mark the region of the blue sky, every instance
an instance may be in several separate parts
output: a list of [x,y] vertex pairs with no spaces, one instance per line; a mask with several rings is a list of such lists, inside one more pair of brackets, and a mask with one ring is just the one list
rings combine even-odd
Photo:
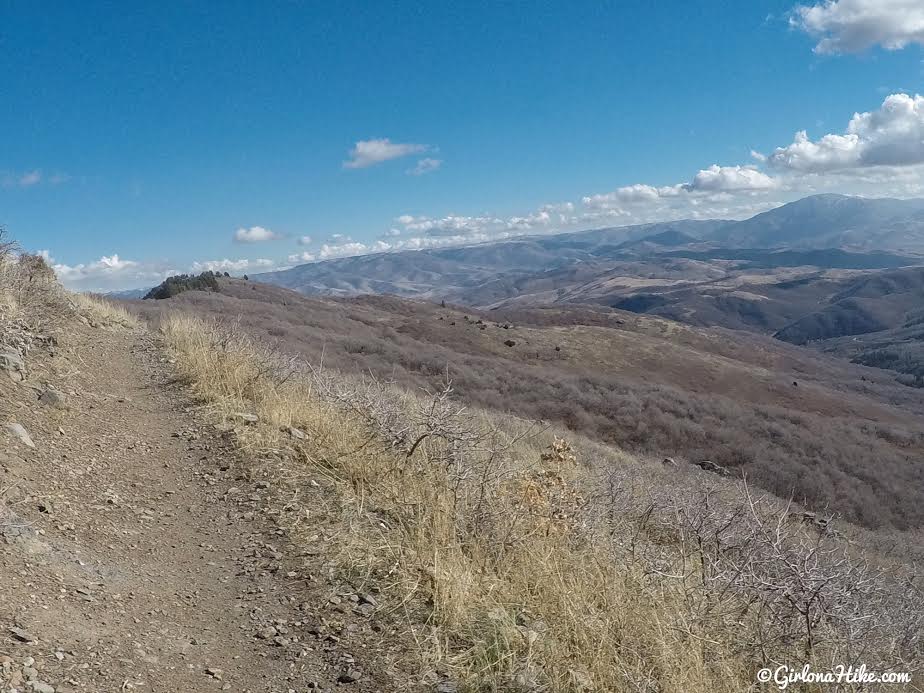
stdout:
[[388,3],[384,2],[50,3],[0,0],[0,221],[28,250],[48,252],[63,279],[79,289],[149,285],[167,272],[216,267],[242,272],[355,253],[481,241],[508,236],[690,216],[744,216],[813,191],[838,191],[874,195],[924,195],[919,165],[924,164],[924,68],[924,9],[917,0],[840,0],[800,7],[790,2],[678,2]]

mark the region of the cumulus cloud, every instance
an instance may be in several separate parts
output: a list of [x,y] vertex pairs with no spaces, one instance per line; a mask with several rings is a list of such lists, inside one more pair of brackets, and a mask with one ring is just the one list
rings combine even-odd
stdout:
[[54,261],[49,250],[44,250],[40,253],[49,262],[60,280],[68,287],[80,291],[105,291],[158,283],[166,277],[167,269],[153,265],[146,265],[141,262],[122,258],[117,254],[102,257],[94,261],[72,265]]
[[254,226],[249,228],[239,228],[234,234],[233,238],[236,243],[256,243],[277,240],[283,237],[280,235],[266,228],[258,226]]
[[299,245],[306,246],[311,245],[313,241],[312,237],[307,235],[303,235],[298,238],[297,242]]
[[887,96],[880,108],[874,111],[854,114],[843,134],[827,134],[813,142],[804,130],[796,133],[793,143],[776,149],[768,158],[768,163],[778,169],[809,173],[814,173],[881,166],[900,167],[924,163],[924,96],[900,93]]
[[723,166],[713,165],[708,168],[699,171],[694,177],[691,183],[684,187],[685,191],[692,192],[702,191],[709,192],[766,190],[778,187],[778,182],[766,174],[751,166]]
[[72,265],[56,261],[49,250],[43,250],[38,252],[49,262],[61,282],[71,290],[104,292],[124,289],[147,288],[157,285],[169,276],[186,273],[200,273],[204,271],[227,272],[234,274],[272,270],[280,268],[280,264],[269,259],[224,259],[195,261],[189,264],[177,265],[164,261],[142,261],[126,259],[117,254],[102,257],[94,261]]
[[740,165],[730,166],[714,165],[699,171],[693,178],[691,182],[659,187],[645,184],[635,184],[618,188],[614,192],[585,196],[582,201],[585,205],[593,209],[619,209],[621,204],[648,203],[688,195],[714,195],[724,193],[746,193],[771,190],[779,186],[780,182],[753,166]]
[[358,169],[373,166],[391,160],[425,152],[429,148],[425,145],[410,143],[394,143],[388,138],[375,139],[358,141],[349,153],[349,159],[343,162],[343,167],[349,169]]
[[306,251],[304,252],[289,255],[287,259],[290,264],[302,264],[312,262],[317,259],[315,254]]
[[423,158],[418,161],[415,166],[407,171],[408,174],[418,176],[435,171],[440,168],[443,160],[432,158]]
[[814,51],[823,54],[852,53],[864,51],[876,45],[880,45],[887,50],[899,50],[913,43],[924,45],[924,4],[919,0],[825,0],[814,5],[796,7],[790,19],[791,25],[819,39]]
[[190,269],[197,274],[205,271],[220,272],[243,272],[251,270],[267,270],[274,267],[276,263],[268,259],[240,259],[236,260],[228,259],[222,259],[218,260],[210,260],[193,262]]
[[423,216],[402,215],[395,220],[405,227],[405,231],[415,233],[422,233],[435,236],[446,235],[463,235],[477,233],[489,228],[504,225],[504,220],[495,217],[485,216],[467,216],[451,214],[440,218],[434,218]]
[[370,252],[370,247],[363,243],[352,241],[348,241],[338,244],[330,244],[326,243],[322,245],[318,253],[318,259],[329,259],[360,255]]

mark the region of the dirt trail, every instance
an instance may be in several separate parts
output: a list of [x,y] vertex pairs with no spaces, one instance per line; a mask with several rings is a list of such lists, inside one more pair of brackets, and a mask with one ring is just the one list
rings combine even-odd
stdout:
[[[111,332],[82,326],[68,333],[54,354],[39,350],[30,355],[32,371],[26,383],[0,382],[0,424],[16,421],[24,425],[36,444],[32,449],[0,433],[0,691],[142,691],[175,692],[217,690],[262,692],[324,690],[393,690],[320,628],[304,584],[311,579],[285,550],[285,536],[258,511],[266,488],[247,479],[247,469],[237,460],[229,442],[200,419],[182,387],[171,381],[171,368],[154,336],[142,330]],[[49,383],[65,394],[67,410],[39,403],[38,392]]]

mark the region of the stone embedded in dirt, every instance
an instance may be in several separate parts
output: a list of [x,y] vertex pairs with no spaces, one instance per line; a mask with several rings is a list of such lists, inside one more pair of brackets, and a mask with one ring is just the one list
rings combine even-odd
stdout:
[[66,409],[67,407],[66,400],[64,394],[53,388],[49,388],[44,390],[39,397],[39,402],[45,405],[58,409]]
[[55,693],[55,688],[52,686],[44,682],[36,680],[32,680],[27,684],[30,689],[35,693]]
[[242,412],[237,412],[233,414],[232,413],[232,417],[238,420],[248,424],[255,424],[259,422],[259,417],[254,414]]
[[14,381],[20,381],[24,379],[25,365],[23,358],[18,352],[6,349],[0,351],[0,370],[5,370]]
[[5,429],[14,436],[27,447],[34,448],[35,444],[26,430],[21,424],[13,422],[15,423],[6,424]]
[[257,631],[256,637],[267,640],[271,639],[277,635],[277,631],[275,627],[271,626],[268,626]]
[[362,673],[358,669],[352,668],[348,668],[339,675],[337,679],[339,683],[354,683],[362,677]]
[[290,437],[300,440],[305,440],[307,436],[304,432],[297,428],[293,427],[288,427],[287,431]]
[[204,672],[209,676],[217,680],[221,680],[223,676],[223,671],[219,668],[207,667]]
[[16,627],[10,627],[9,631],[13,638],[18,641],[24,643],[32,643],[37,642],[37,639],[24,630]]
[[704,460],[696,463],[703,470],[723,476],[730,476],[730,472],[724,467],[710,460]]

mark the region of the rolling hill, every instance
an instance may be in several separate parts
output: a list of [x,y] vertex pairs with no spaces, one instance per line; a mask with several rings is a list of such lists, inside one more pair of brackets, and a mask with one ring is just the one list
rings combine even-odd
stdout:
[[[690,464],[710,460],[783,497],[791,495],[813,507],[836,506],[848,517],[862,524],[906,527],[924,524],[918,502],[909,496],[907,503],[892,497],[896,490],[919,485],[924,442],[916,432],[924,407],[924,391],[901,387],[885,373],[759,335],[686,326],[674,321],[594,306],[562,305],[524,310],[482,311],[394,297],[316,298],[260,283],[221,279],[219,292],[189,291],[167,300],[132,303],[136,311],[156,322],[160,315],[176,310],[232,322],[249,333],[276,344],[279,351],[298,354],[327,368],[398,383],[415,391],[433,391],[450,377],[456,394],[468,404],[491,411],[552,422],[599,441],[660,459],[666,455]],[[874,474],[867,466],[871,453],[878,461]]]

